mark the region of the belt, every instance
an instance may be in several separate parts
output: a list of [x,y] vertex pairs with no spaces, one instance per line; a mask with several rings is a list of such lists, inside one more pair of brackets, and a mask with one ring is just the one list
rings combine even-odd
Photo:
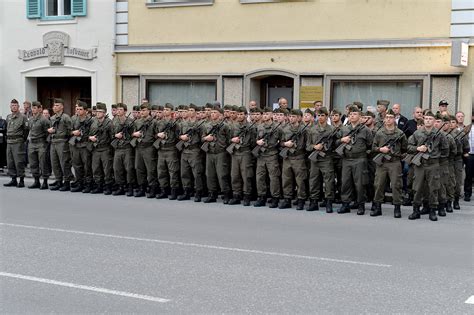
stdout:
[[23,138],[24,137],[20,135],[18,136],[8,136],[7,134],[7,140],[14,140]]
[[365,152],[357,153],[355,154],[351,154],[349,150],[349,152],[346,151],[345,153],[345,157],[348,158],[367,158],[367,153]]
[[427,160],[423,160],[423,165],[429,165],[438,164],[439,162],[439,158],[431,158]]
[[46,143],[46,139],[42,138],[39,138],[35,139],[30,139],[30,143],[34,144],[41,143]]

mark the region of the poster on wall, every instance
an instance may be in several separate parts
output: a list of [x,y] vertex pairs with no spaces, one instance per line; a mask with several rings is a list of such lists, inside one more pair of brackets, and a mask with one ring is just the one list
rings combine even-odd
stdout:
[[321,86],[301,86],[300,89],[300,109],[313,108],[313,103],[318,100],[321,101],[323,100],[323,87]]

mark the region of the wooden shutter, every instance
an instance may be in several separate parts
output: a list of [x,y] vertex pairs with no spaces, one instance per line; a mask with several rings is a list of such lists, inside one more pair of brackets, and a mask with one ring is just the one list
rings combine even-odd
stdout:
[[86,16],[86,14],[87,0],[71,0],[71,15],[74,16]]

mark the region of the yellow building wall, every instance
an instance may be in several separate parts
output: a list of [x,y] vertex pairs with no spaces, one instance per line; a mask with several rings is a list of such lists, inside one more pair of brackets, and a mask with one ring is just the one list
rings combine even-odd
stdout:
[[311,0],[299,2],[255,4],[240,4],[239,0],[216,0],[212,6],[202,6],[159,8],[148,8],[144,0],[129,0],[129,45],[136,45],[208,43],[320,40],[387,39],[434,37],[450,37],[451,0]]

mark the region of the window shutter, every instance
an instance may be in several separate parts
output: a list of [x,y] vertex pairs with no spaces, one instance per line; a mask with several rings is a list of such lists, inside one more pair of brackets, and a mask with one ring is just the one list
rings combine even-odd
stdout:
[[71,15],[74,16],[86,16],[86,1],[88,0],[71,0]]
[[41,10],[40,1],[42,0],[27,0],[27,18],[29,19],[33,19],[40,18],[41,16]]

